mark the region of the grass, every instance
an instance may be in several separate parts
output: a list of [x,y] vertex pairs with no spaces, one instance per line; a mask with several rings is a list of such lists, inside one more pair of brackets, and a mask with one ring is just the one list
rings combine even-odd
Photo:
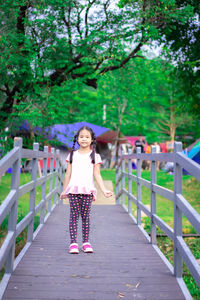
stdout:
[[[200,196],[199,192],[200,188],[200,182],[188,175],[183,175],[183,195],[194,208],[200,213]],[[157,213],[160,218],[164,220],[167,224],[173,228],[173,203],[157,194]],[[200,291],[197,285],[193,279],[189,271],[185,265],[183,265],[183,277],[190,292],[194,299],[200,299]],[[173,244],[168,237],[158,237],[157,242],[159,247],[171,263],[173,264]],[[28,193],[18,199],[18,222],[29,212],[29,201],[30,195]],[[165,187],[173,191],[173,176],[160,171],[157,174],[157,184]],[[196,259],[200,259],[200,238],[190,237],[184,239]],[[0,185],[1,194],[0,203],[3,201],[10,191],[11,178],[11,174],[7,174],[1,178]],[[15,256],[19,253],[25,244],[27,236],[27,227],[16,240],[16,249]],[[104,180],[112,180],[115,191],[115,170],[102,169],[101,174]],[[150,191],[146,188],[142,186],[141,192],[143,204],[150,206]],[[183,215],[183,233],[196,233],[196,231]],[[7,232],[7,226],[8,218],[6,218],[0,228],[0,244],[2,244]],[[20,186],[30,181],[32,176],[28,173],[20,174]],[[150,221],[148,217],[144,215],[142,219],[143,226],[147,232],[150,232]],[[40,203],[41,195],[41,187],[37,187],[36,192],[36,204]],[[150,171],[143,170],[141,176],[145,179],[150,180]],[[39,224],[39,214],[35,217],[34,224],[34,231]],[[136,197],[136,183],[133,181],[132,188],[132,192]],[[136,215],[136,206],[133,204],[132,214]],[[128,190],[128,181],[126,178],[126,187]],[[49,188],[49,184],[47,182],[47,192]],[[162,233],[162,231],[158,228],[158,232]],[[126,204],[128,204],[127,196],[126,198]],[[132,174],[137,174],[134,170]]]

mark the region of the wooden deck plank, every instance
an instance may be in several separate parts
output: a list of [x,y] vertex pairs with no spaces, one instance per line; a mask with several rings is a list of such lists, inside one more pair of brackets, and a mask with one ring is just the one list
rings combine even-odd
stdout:
[[[91,236],[90,240],[94,249],[94,254],[86,254],[81,251],[78,255],[68,255],[69,235],[68,225],[69,211],[69,205],[59,205],[54,211],[41,230],[12,275],[3,298],[4,300],[9,299],[49,299],[61,299],[65,300],[80,299],[110,300],[115,299],[153,299],[157,300],[166,299],[185,299],[174,276],[170,272],[159,256],[121,206],[111,205],[96,205],[92,207],[91,218]],[[81,246],[81,222],[79,222],[78,242]]]

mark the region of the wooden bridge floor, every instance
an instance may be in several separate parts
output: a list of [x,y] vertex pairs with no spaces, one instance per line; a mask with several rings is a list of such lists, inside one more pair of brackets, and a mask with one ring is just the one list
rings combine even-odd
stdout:
[[[72,255],[68,254],[69,235],[68,228],[69,205],[62,205],[57,206],[39,233],[18,265],[10,280],[4,295],[3,299],[33,299],[37,300],[42,299],[65,299],[80,299],[84,300],[91,299],[99,300],[128,299],[134,300],[141,299],[151,300],[155,299],[159,300],[164,299],[168,300],[185,299],[175,279],[154,249],[147,241],[141,232],[121,206],[113,205],[97,205],[92,207],[91,220],[91,242],[94,248],[94,254],[86,254],[81,251],[78,255]],[[79,221],[79,242],[81,245],[81,224]]]

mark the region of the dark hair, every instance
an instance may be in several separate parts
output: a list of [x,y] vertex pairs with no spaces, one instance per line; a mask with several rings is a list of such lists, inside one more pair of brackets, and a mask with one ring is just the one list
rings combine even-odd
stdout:
[[96,147],[97,141],[96,143],[96,138],[95,134],[91,128],[87,126],[82,126],[74,136],[73,140],[73,144],[72,149],[70,155],[70,164],[72,164],[73,158],[73,153],[75,149],[75,145],[77,141],[78,144],[78,138],[81,131],[85,129],[85,130],[89,131],[91,135],[92,141],[91,146],[92,144],[92,151],[90,155],[91,159],[93,164],[95,164],[95,159]]

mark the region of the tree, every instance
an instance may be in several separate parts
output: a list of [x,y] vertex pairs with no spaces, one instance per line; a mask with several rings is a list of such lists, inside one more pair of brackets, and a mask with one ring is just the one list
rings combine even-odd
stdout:
[[179,139],[184,140],[184,135],[197,137],[198,133],[196,129],[198,120],[193,115],[182,108],[182,102],[185,96],[182,90],[182,84],[176,76],[175,67],[171,65],[166,61],[159,59],[153,59],[151,60],[138,58],[133,61],[128,63],[125,68],[106,74],[100,79],[97,96],[97,110],[101,110],[101,120],[97,120],[103,124],[102,118],[103,112],[102,108],[105,103],[107,115],[105,126],[118,131],[119,130],[126,135],[136,135],[141,134],[147,137],[149,143],[156,141],[160,142],[168,140],[174,141],[175,137],[179,136]]
[[190,113],[185,109],[183,109],[182,102],[186,101],[185,100],[186,96],[182,89],[182,82],[177,75],[179,72],[177,68],[171,65],[166,62],[160,67],[160,76],[158,82],[160,81],[160,85],[157,87],[162,89],[164,93],[162,99],[158,99],[158,101],[156,104],[157,108],[156,109],[157,113],[154,117],[154,121],[152,126],[152,130],[163,135],[163,137],[170,139],[171,143],[175,141],[177,134],[179,135],[179,138],[184,135],[184,131],[188,135],[194,135],[192,128],[194,129],[196,118]]
[[[23,143],[24,147],[30,147],[35,141],[43,144],[48,142],[45,138],[47,132],[43,132],[43,129],[47,130],[47,128],[55,124],[63,124],[76,122],[75,116],[79,114],[80,101],[82,101],[82,96],[80,100],[80,95],[84,85],[81,80],[70,80],[66,83],[64,83],[60,86],[45,87],[40,88],[40,94],[38,89],[39,96],[36,94],[27,94],[25,101],[21,100],[19,104],[13,106],[14,110],[9,117],[9,127],[7,127],[7,131],[1,132],[1,142],[2,146],[6,151],[13,147],[13,143],[8,143],[9,135],[10,137],[24,133],[24,139]],[[24,121],[26,120],[29,130],[24,131],[21,127],[25,126]],[[60,143],[54,139],[52,142],[56,146],[60,145]],[[35,130],[39,127],[39,130]]]
[[[140,134],[144,135],[149,143],[156,141],[160,142],[168,140],[173,140],[178,138],[186,143],[191,142],[186,140],[187,135],[197,139],[199,132],[198,123],[198,119],[193,116],[190,111],[183,110],[182,103],[185,97],[181,83],[176,75],[177,69],[164,60],[158,59],[144,59],[138,58],[128,63],[125,67],[109,73],[105,73],[99,80],[98,88],[96,90],[91,87],[85,85],[82,79],[70,80],[67,82],[63,82],[60,86],[42,87],[40,93],[40,98],[36,95],[29,95],[26,102],[21,101],[19,104],[14,106],[15,111],[11,115],[11,119],[13,123],[13,127],[18,128],[24,119],[28,120],[29,126],[33,128],[38,126],[43,128],[57,124],[64,123],[62,124],[84,121],[106,127],[117,132],[116,146],[118,144],[121,132],[125,135],[136,135]],[[40,143],[44,142],[43,135],[35,135],[32,129],[32,135],[28,139],[24,141],[24,146],[28,146],[32,144],[31,138]],[[103,120],[103,106],[106,105],[106,120]],[[8,131],[4,134],[8,137]],[[9,144],[8,140],[3,144]],[[59,144],[55,141],[55,146]]]
[[188,18],[185,22],[181,22],[181,20],[171,19],[169,26],[169,30],[165,34],[165,46],[163,50],[165,57],[176,62],[179,72],[175,72],[177,77],[178,75],[180,83],[182,80],[182,88],[186,96],[182,104],[183,108],[191,112],[199,117],[200,115],[200,50],[200,38],[199,40],[200,32],[200,24],[199,20],[200,16],[200,8],[199,1],[191,0],[184,1],[180,0],[176,2],[177,8],[181,9],[185,7],[187,4],[191,6],[193,10],[193,17]]
[[0,97],[1,101],[0,112],[0,121],[1,127],[5,127],[5,122],[13,110],[21,101],[26,103],[30,96],[37,95],[39,100],[42,87],[58,86],[70,79],[83,78],[86,84],[96,88],[99,76],[107,72],[123,68],[131,59],[141,56],[141,49],[146,43],[150,44],[156,40],[162,41],[162,31],[168,29],[168,24],[174,19],[184,23],[193,15],[189,5],[180,10],[176,6],[173,1],[135,1],[120,1],[119,7],[113,5],[112,1],[88,0],[83,1],[71,0],[44,0],[40,1],[12,0],[0,0],[1,33],[0,50],[1,54],[0,65]]

